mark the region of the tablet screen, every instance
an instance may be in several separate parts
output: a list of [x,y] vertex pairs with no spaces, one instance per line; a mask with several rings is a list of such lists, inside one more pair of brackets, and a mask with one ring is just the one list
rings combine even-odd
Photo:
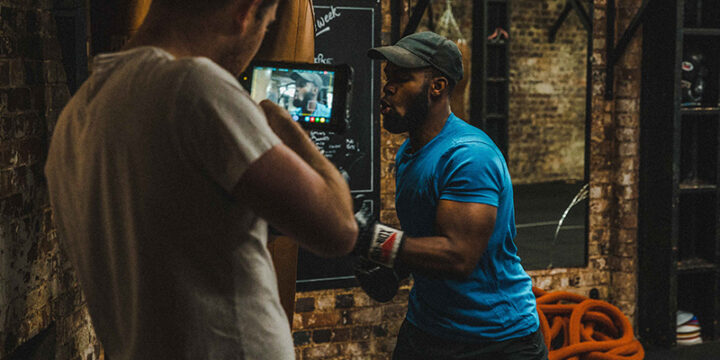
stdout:
[[252,80],[250,89],[251,97],[257,102],[265,99],[269,99],[287,110],[295,121],[308,123],[323,124],[332,124],[333,87],[336,74],[332,71],[324,70],[294,69],[281,67],[255,66],[252,71]]

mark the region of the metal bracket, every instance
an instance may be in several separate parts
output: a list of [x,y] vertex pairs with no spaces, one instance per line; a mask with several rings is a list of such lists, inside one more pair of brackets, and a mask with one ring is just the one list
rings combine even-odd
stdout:
[[606,42],[606,71],[605,100],[611,100],[614,96],[614,67],[623,55],[639,26],[645,19],[646,10],[651,0],[643,0],[641,7],[639,9],[616,45],[614,44],[615,32],[616,8],[615,4],[616,0],[607,0],[607,12],[606,17],[607,21]]
[[400,33],[400,19],[402,16],[401,0],[393,0],[391,3],[392,25],[391,34],[391,39],[393,44],[401,38],[411,34],[416,31],[423,16],[429,5],[431,0],[419,0],[413,9],[411,17],[401,36]]
[[549,42],[552,43],[555,41],[557,33],[559,29],[562,25],[568,16],[571,11],[575,11],[577,14],[584,28],[590,33],[592,32],[591,20],[587,12],[584,7],[580,4],[578,0],[567,0],[563,9],[558,18],[551,27],[549,31]]

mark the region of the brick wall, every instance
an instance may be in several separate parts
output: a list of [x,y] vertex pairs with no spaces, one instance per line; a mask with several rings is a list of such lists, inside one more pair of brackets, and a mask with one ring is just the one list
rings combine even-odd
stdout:
[[[56,324],[56,359],[96,359],[100,352],[72,272],[59,247],[52,224],[42,173],[42,164],[53,122],[69,96],[59,61],[59,50],[47,1],[27,2],[0,0],[0,163],[0,359],[4,358],[52,323]],[[638,34],[616,69],[616,100],[607,101],[603,97],[604,85],[605,0],[595,0],[591,142],[590,214],[588,248],[589,264],[586,268],[556,269],[530,272],[536,286],[549,290],[567,290],[586,295],[591,288],[598,288],[601,298],[617,305],[630,317],[635,314],[636,268],[637,191],[640,41]],[[357,288],[304,292],[296,295],[296,313],[293,318],[293,334],[299,359],[333,358],[340,359],[386,359],[394,346],[395,335],[406,310],[407,294],[410,284],[406,283],[391,304],[377,304]],[[387,223],[398,225],[394,210],[394,180],[392,176],[394,156],[404,137],[383,132],[381,140],[381,191],[382,203],[381,218]],[[619,29],[623,31],[641,0],[619,0]],[[467,2],[454,0],[453,5],[464,32],[469,37]],[[382,0],[385,44],[389,42],[389,0]],[[550,5],[547,10],[550,17],[560,10]],[[440,16],[442,8],[435,5],[434,16]]]
[[[633,319],[636,312],[637,286],[637,229],[639,146],[639,120],[640,107],[642,44],[642,32],[640,28],[615,68],[615,99],[609,100],[604,99],[605,83],[605,70],[606,0],[595,0],[596,6],[594,32],[592,125],[591,144],[591,160],[590,203],[592,208],[590,221],[591,239],[597,242],[603,261],[609,274],[608,299]],[[641,0],[617,1],[616,41],[624,32],[641,5]]]
[[295,342],[297,359],[385,359],[393,350],[397,333],[407,310],[409,285],[406,281],[401,287],[397,296],[390,303],[380,304],[371,299],[359,288],[338,289],[306,292],[297,294],[295,313],[293,319],[293,337]]
[[[634,319],[636,296],[636,269],[639,93],[640,89],[640,56],[641,32],[637,33],[627,52],[616,68],[616,100],[604,100],[605,62],[605,18],[606,0],[594,0],[592,72],[592,112],[590,152],[590,210],[587,267],[529,271],[535,285],[547,290],[565,290],[588,296],[590,289],[598,289],[600,298],[618,306],[629,318]],[[358,288],[305,292],[296,294],[296,313],[292,324],[298,359],[389,359],[399,325],[404,315],[409,284],[401,287],[401,294],[389,304],[379,304],[369,299]],[[514,7],[523,5],[527,8],[513,10],[513,26],[510,36],[514,39],[526,37],[525,44],[512,51],[549,51],[553,54],[584,44],[585,33],[572,14],[559,32],[557,45],[538,45],[547,38],[547,30],[561,10],[562,1],[510,0]],[[381,195],[382,201],[381,220],[398,226],[394,204],[394,179],[392,175],[395,153],[405,136],[381,133]],[[556,102],[540,112],[546,122],[554,111],[559,118],[552,120],[562,125],[564,112],[584,112],[584,97],[573,97],[568,88],[544,97]],[[556,70],[564,81],[576,82],[575,87],[584,89],[585,67],[584,63],[566,63],[566,68]],[[642,0],[618,0],[618,33],[624,30],[640,4]],[[511,121],[528,121],[525,106],[544,106],[538,98],[521,100],[511,98]],[[466,1],[453,0],[453,8],[466,37],[470,41],[471,12]],[[530,24],[519,26],[521,14],[529,9],[537,10],[549,25]],[[543,83],[558,89],[559,79],[549,79],[539,73],[540,67],[531,67],[535,72],[524,86],[529,86],[532,79],[538,87]],[[389,0],[383,0],[383,42],[389,44],[390,18]],[[444,2],[434,2],[433,13],[438,17],[442,12]],[[569,138],[577,137],[578,126],[568,130]],[[515,81],[527,74],[523,71],[511,74]],[[511,66],[519,67],[523,59],[513,59]],[[575,150],[579,145],[566,143],[562,145]],[[519,95],[521,88],[511,85],[512,91]],[[404,2],[406,10],[417,1]],[[555,96],[565,96],[563,105]],[[576,71],[583,75],[569,78]],[[361,355],[357,353],[360,348],[366,351]],[[421,26],[428,26],[428,21],[424,20]]]
[[575,12],[570,14],[560,28],[553,43],[548,40],[548,30],[558,17],[565,5],[566,0],[512,0],[510,16],[510,90],[508,136],[509,140],[508,163],[514,184],[584,179],[586,91],[587,33]]
[[12,1],[0,0],[0,174],[0,360],[28,347],[27,341],[50,326],[51,348],[38,357],[45,359],[54,353],[56,359],[95,359],[99,350],[81,294],[69,264],[60,250],[52,220],[43,173],[43,166],[53,125],[60,111],[69,98],[65,75],[61,62],[61,54],[49,1]]

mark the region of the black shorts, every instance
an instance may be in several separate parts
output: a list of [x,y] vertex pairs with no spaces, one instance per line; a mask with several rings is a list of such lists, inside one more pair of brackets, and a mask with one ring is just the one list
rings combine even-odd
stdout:
[[468,360],[472,359],[509,360],[546,360],[548,355],[543,336],[540,330],[526,336],[496,342],[470,343],[459,342],[436,337],[422,331],[410,323],[405,319],[399,331],[397,342],[392,359],[397,360],[419,360],[464,359]]

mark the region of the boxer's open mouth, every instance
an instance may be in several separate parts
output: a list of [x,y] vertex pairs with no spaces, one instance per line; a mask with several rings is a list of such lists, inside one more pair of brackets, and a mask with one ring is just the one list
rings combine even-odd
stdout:
[[388,102],[384,100],[380,100],[380,113],[384,115],[391,111],[391,106]]

